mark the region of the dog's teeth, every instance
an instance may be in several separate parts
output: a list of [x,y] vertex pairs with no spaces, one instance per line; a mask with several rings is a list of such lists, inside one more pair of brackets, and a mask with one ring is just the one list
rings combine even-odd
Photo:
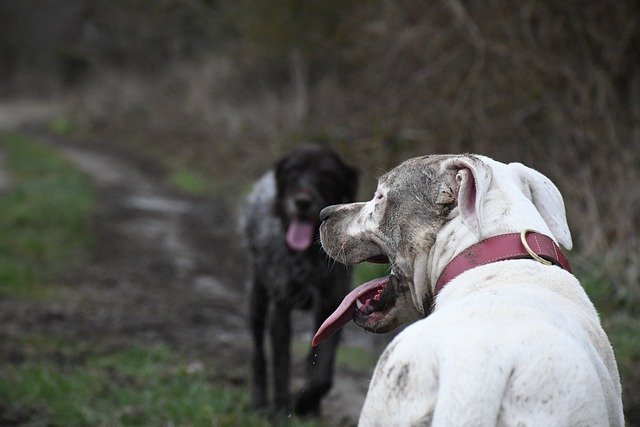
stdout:
[[356,305],[357,309],[360,309],[363,305],[363,303],[358,299],[356,299]]

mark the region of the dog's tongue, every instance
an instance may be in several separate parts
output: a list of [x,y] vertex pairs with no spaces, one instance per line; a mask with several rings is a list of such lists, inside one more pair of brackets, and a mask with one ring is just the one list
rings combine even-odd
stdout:
[[308,248],[313,243],[314,229],[314,225],[311,221],[300,219],[294,219],[289,226],[286,235],[286,240],[289,247],[296,251],[302,251]]
[[324,322],[317,331],[312,340],[312,346],[316,346],[333,334],[349,322],[352,318],[356,310],[356,300],[368,293],[375,291],[382,286],[388,281],[388,277],[381,277],[362,284],[348,294],[336,310]]

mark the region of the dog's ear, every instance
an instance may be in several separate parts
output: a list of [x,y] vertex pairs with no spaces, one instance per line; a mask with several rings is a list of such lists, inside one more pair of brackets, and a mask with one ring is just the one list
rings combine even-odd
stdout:
[[572,240],[566,217],[565,208],[562,196],[560,192],[550,179],[541,173],[520,163],[510,163],[509,167],[514,170],[522,183],[530,193],[530,199],[559,243],[567,249],[572,249]]
[[285,217],[284,198],[280,196],[284,193],[285,179],[285,175],[289,167],[290,161],[289,156],[286,156],[277,161],[277,162],[274,166],[274,172],[275,190],[276,194],[275,198],[275,202],[273,205],[273,211],[276,216],[281,217]]
[[482,238],[482,212],[481,208],[484,195],[486,194],[492,177],[490,168],[483,163],[480,159],[468,156],[450,158],[444,162],[445,169],[456,173],[452,177],[453,182],[450,183],[450,188],[457,189],[457,194],[452,194],[456,199],[460,215],[463,222],[469,228],[480,238]]
[[282,182],[284,173],[288,163],[289,163],[289,159],[287,157],[283,157],[276,162],[274,166],[275,176],[276,182],[278,183]]

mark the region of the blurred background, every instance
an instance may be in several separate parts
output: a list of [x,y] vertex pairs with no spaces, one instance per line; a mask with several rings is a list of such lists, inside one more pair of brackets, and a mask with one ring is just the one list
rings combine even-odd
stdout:
[[[265,425],[267,420],[249,412],[245,282],[244,251],[236,226],[237,208],[252,184],[278,157],[300,143],[309,141],[331,146],[361,171],[361,199],[369,198],[377,177],[404,159],[421,154],[477,152],[504,162],[520,161],[548,175],[563,192],[574,243],[570,261],[600,313],[615,350],[622,376],[627,425],[640,425],[640,188],[640,3],[634,0],[604,1],[491,0],[484,2],[399,0],[236,0],[1,0],[0,5],[0,425]],[[335,385],[320,420],[293,420],[296,425],[349,425],[355,422],[375,360],[389,337],[372,337],[349,327],[339,358]],[[308,348],[310,324],[300,315],[294,347],[298,375]],[[356,282],[374,273],[359,269]]]

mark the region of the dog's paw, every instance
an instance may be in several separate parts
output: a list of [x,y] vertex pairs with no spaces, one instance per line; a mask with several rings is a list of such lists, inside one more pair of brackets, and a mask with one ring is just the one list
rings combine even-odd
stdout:
[[318,417],[320,414],[320,403],[319,399],[313,396],[302,394],[297,398],[294,408],[296,415],[303,417]]

